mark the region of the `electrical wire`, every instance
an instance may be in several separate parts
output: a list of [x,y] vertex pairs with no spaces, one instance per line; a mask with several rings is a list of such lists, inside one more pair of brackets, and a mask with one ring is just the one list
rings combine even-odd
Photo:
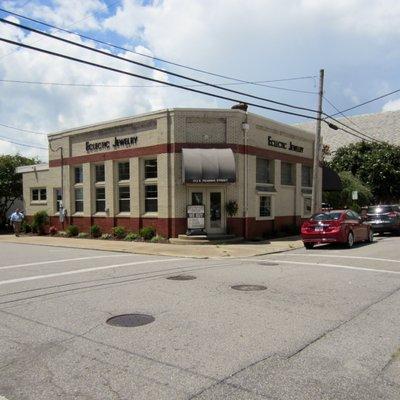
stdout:
[[47,134],[42,132],[33,131],[25,129],[19,128],[12,126],[1,123],[0,122],[0,126],[1,126],[12,129],[23,132],[47,136]]
[[[51,82],[34,81],[14,80],[0,79],[0,82],[9,83],[27,84],[48,85],[60,86],[83,87],[95,87],[118,88],[167,88],[170,86],[164,85],[119,85],[97,84],[75,83]],[[226,86],[245,85],[248,83],[234,82],[230,82],[228,83],[214,83],[220,86]],[[269,88],[283,90],[293,91],[303,93],[305,93],[301,90],[297,90],[281,87],[272,86],[268,86]],[[183,85],[189,87],[205,87],[208,85],[196,84],[191,85]],[[254,84],[266,82],[270,81],[255,81],[248,84]],[[315,93],[313,92],[305,92],[307,93]]]
[[[75,35],[83,39],[90,40],[103,45],[134,54],[163,63],[205,74],[238,82],[250,84],[259,86],[270,87],[269,85],[265,85],[264,83],[252,82],[221,74],[212,72],[178,63],[170,61],[154,56],[142,53],[120,46],[107,42],[85,35],[65,29],[57,27],[57,26],[10,11],[0,7],[0,11],[13,15],[32,22],[37,23],[62,32]],[[267,82],[274,82],[289,81],[311,79],[315,81],[316,75],[312,75],[310,76],[305,76],[271,80]],[[317,94],[316,92],[308,91],[303,91],[294,89],[282,88],[282,90],[286,90],[310,94]]]
[[18,142],[12,140],[8,138],[1,136],[0,137],[0,141],[2,141],[6,142],[20,146],[32,148],[47,150],[47,147],[44,147],[36,145],[31,145]]
[[254,107],[277,112],[306,118],[314,120],[317,120],[317,117],[312,116],[275,108],[269,107],[254,103],[252,103],[234,98],[229,97],[192,88],[185,87],[181,85],[169,82],[162,81],[158,79],[148,77],[130,72],[121,70],[101,64],[96,63],[70,56],[64,54],[51,51],[18,42],[3,38],[0,38],[0,41],[43,53],[77,62],[83,64],[92,66],[106,70],[142,79],[171,86],[196,93],[237,103],[245,103]]
[[69,44],[100,54],[149,69],[167,74],[175,77],[202,84],[220,90],[255,99],[290,108],[316,113],[319,111],[308,108],[277,101],[263,97],[254,95],[239,91],[230,89],[204,81],[173,72],[172,72],[140,62],[128,59],[108,52],[63,38],[55,36],[46,32],[20,24],[0,18],[0,22],[25,30]]

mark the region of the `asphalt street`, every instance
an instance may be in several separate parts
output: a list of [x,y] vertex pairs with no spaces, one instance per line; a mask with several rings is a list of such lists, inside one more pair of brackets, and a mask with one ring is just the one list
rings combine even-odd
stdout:
[[[203,259],[177,258],[17,244],[0,243],[0,400],[165,399],[247,399],[324,399],[386,399],[400,399],[400,237],[379,237],[373,244],[358,245],[351,249],[323,246],[310,250],[303,249],[247,259]],[[121,327],[105,323],[112,317],[126,314],[145,314],[154,317],[154,322],[136,327]],[[262,285],[265,290],[233,290],[234,285]],[[166,279],[178,275],[190,275],[195,279],[181,280]]]

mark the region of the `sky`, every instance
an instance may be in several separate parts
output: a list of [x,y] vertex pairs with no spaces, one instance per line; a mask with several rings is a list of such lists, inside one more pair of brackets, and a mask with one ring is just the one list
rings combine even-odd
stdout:
[[[317,109],[318,74],[321,68],[325,69],[324,96],[340,110],[400,88],[400,48],[398,44],[400,33],[400,1],[392,0],[241,0],[0,0],[1,8],[92,38],[114,44],[127,50],[118,49],[35,23],[0,11],[0,18],[37,29],[142,63],[204,81],[220,84],[227,88],[270,99],[312,109]],[[0,137],[29,146],[47,147],[47,133],[170,107],[186,107],[229,108],[235,103],[197,94],[44,54],[9,44],[0,41]],[[0,22],[0,37],[53,51],[166,82],[188,85],[192,82],[86,50]],[[352,111],[348,115],[400,110],[400,92],[391,96]],[[20,154],[47,160],[47,150],[17,145],[0,140],[0,154]],[[307,119],[250,106],[249,111],[286,123],[303,122]],[[272,107],[277,107],[270,103],[202,86],[196,89]],[[247,84],[190,70],[157,60],[153,57],[248,82],[261,82],[265,86]],[[325,99],[324,111],[330,114],[336,112]],[[297,110],[278,106],[289,111]]]

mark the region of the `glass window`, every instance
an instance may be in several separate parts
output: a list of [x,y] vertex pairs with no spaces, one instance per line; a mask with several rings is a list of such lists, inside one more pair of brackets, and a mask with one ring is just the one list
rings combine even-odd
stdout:
[[32,201],[46,201],[47,199],[47,189],[45,188],[41,188],[39,189],[32,189],[31,196],[32,194]]
[[75,212],[83,212],[83,188],[78,188],[74,190],[75,198]]
[[157,178],[157,159],[153,159],[149,160],[145,160],[145,179],[153,178]]
[[62,199],[61,189],[59,188],[57,189],[55,189],[55,197],[54,195],[56,202],[56,212],[59,212],[61,207]]
[[41,200],[47,200],[47,191],[44,187],[43,189],[40,189],[39,194],[40,201]]
[[39,200],[39,190],[37,189],[32,189],[32,201],[35,201]]
[[290,163],[282,162],[281,165],[281,184],[284,185],[294,185],[294,180],[295,182],[294,175],[294,165]]
[[256,161],[256,183],[273,183],[272,161],[267,159],[257,158]]
[[307,197],[304,198],[303,207],[303,215],[310,215],[311,213],[311,198]]
[[75,167],[74,172],[74,173],[75,181],[74,179],[75,184],[84,182],[83,181],[83,170],[82,166],[77,166],[79,167]]
[[105,212],[105,188],[96,188],[96,212]]
[[203,193],[201,192],[192,192],[192,200],[191,204],[194,205],[203,205]]
[[157,212],[158,210],[158,200],[157,185],[146,185],[145,188],[145,212]]
[[305,187],[312,187],[312,169],[310,166],[302,165],[302,186]]
[[95,165],[95,182],[104,182],[105,180],[105,168],[104,164],[97,164],[99,165]]
[[129,162],[122,162],[118,164],[118,177],[119,181],[124,180],[129,180],[130,178]]
[[260,201],[259,216],[262,217],[270,217],[271,215],[271,197],[269,196],[260,196]]
[[342,217],[343,213],[339,211],[333,211],[335,212],[331,212],[319,213],[315,214],[310,218],[313,220],[317,221],[334,220],[338,220]]
[[119,212],[130,212],[130,190],[129,186],[123,186],[119,187]]

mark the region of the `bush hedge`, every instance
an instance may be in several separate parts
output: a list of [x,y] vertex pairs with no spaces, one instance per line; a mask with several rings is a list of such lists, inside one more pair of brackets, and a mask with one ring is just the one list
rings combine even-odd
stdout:
[[45,227],[48,223],[49,219],[48,213],[45,211],[38,211],[33,215],[32,226],[32,230],[40,235],[44,234],[45,232]]
[[120,239],[124,239],[126,237],[127,233],[125,228],[121,226],[117,226],[113,228],[113,234],[116,238]]
[[142,238],[146,240],[150,240],[156,235],[156,231],[154,227],[148,226],[150,227],[142,227],[144,228],[140,229],[139,234]]
[[93,238],[97,238],[101,236],[102,235],[101,228],[97,225],[92,225],[90,228],[90,234]]
[[69,225],[66,229],[67,234],[69,237],[73,237],[78,236],[79,232],[79,228],[75,225]]

